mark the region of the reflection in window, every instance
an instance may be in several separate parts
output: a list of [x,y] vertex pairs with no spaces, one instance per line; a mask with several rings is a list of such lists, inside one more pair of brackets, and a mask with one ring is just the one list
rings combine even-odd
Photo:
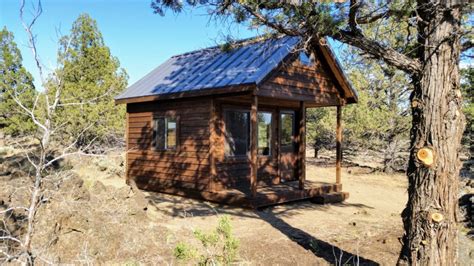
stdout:
[[299,55],[299,59],[302,64],[308,66],[314,66],[314,59],[306,54],[305,52],[300,52]]
[[290,113],[282,113],[281,116],[281,138],[280,143],[282,147],[289,147],[293,145],[294,127],[294,114]]
[[226,156],[239,156],[246,155],[249,149],[249,128],[250,130],[249,121],[249,112],[246,111],[228,110],[224,112],[226,132],[225,152]]
[[258,155],[270,155],[271,153],[271,130],[272,114],[267,112],[258,112]]
[[177,134],[176,125],[177,127],[176,120],[173,118],[167,118],[166,121],[166,149],[175,149],[177,141],[176,140]]
[[177,125],[176,118],[168,117],[159,117],[154,119],[153,134],[153,142],[152,144],[155,149],[160,150],[172,150],[176,149],[177,143]]

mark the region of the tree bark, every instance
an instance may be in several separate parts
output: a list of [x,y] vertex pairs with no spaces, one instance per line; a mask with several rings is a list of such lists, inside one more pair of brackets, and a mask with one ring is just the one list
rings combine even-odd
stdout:
[[[405,231],[402,249],[399,260],[399,264],[421,265],[456,265],[457,253],[457,202],[460,162],[458,154],[465,122],[461,109],[462,103],[460,88],[459,67],[460,43],[459,37],[460,27],[460,9],[455,0],[439,1],[427,1],[419,0],[417,10],[420,17],[418,24],[419,36],[418,58],[422,65],[422,71],[417,75],[413,77],[414,89],[411,98],[413,121],[412,120],[410,159],[407,171],[409,183],[408,193],[409,199],[406,207],[402,214]],[[423,157],[418,151],[422,148],[433,153],[433,163],[427,163],[426,156],[431,157],[431,153],[424,153]]]

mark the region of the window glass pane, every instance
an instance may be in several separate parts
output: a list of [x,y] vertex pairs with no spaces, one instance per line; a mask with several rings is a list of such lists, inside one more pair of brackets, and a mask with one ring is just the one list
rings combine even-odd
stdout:
[[153,146],[157,149],[161,150],[165,149],[165,119],[163,118],[156,118],[154,121],[153,140]]
[[224,112],[225,120],[226,132],[225,155],[231,156],[246,155],[249,145],[249,112],[241,111],[228,110]]
[[258,154],[261,155],[270,155],[271,151],[271,129],[272,115],[271,113],[263,112],[258,112]]
[[290,146],[293,144],[294,126],[294,115],[290,113],[282,113],[281,116],[281,141],[280,139],[281,146]]
[[175,149],[176,147],[176,137],[177,133],[176,128],[176,119],[174,118],[167,118],[166,137],[166,148],[169,149]]
[[313,66],[314,64],[314,60],[304,52],[300,52],[299,55],[300,62],[304,65],[309,66]]

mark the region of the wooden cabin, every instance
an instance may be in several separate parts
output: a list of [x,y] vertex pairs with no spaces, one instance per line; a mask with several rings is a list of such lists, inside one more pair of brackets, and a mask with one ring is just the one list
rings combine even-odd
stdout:
[[[224,51],[218,46],[174,56],[142,78],[116,98],[116,103],[126,103],[127,117],[126,141],[127,145],[127,181],[133,180],[139,188],[246,207],[257,207],[290,201],[340,193],[342,189],[340,176],[341,140],[340,113],[343,105],[357,102],[357,96],[344,75],[335,57],[327,45],[321,45],[316,54],[309,56],[300,50],[300,39],[292,36],[266,40],[249,40],[238,43],[229,51]],[[338,129],[336,178],[333,183],[318,183],[305,180],[305,132],[306,108],[337,106]]]

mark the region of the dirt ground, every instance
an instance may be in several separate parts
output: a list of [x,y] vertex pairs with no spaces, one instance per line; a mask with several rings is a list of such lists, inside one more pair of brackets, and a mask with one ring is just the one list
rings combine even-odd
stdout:
[[[249,265],[321,265],[334,264],[395,265],[400,248],[400,238],[403,232],[400,214],[407,200],[406,187],[406,177],[402,174],[390,175],[371,173],[362,167],[345,167],[342,178],[344,191],[349,192],[350,198],[342,204],[320,205],[305,201],[265,208],[257,211],[220,205],[207,202],[151,192],[144,192],[148,202],[148,209],[143,212],[134,194],[124,182],[123,169],[118,166],[123,163],[123,157],[119,154],[105,159],[79,158],[71,161],[70,177],[60,183],[53,183],[60,189],[39,212],[34,245],[44,251],[40,259],[47,263],[75,263],[86,264],[91,262],[121,264],[181,264],[174,259],[173,250],[180,241],[193,242],[193,230],[198,229],[209,231],[216,227],[219,217],[226,214],[230,216],[234,234],[240,241],[238,264]],[[327,160],[307,157],[307,179],[330,182],[335,181],[335,170]],[[462,256],[460,265],[471,265],[473,250],[473,241],[464,237],[461,246],[466,256]],[[19,201],[10,195],[7,204],[14,204]],[[0,181],[12,184],[15,180],[0,177]]]
[[[167,229],[167,233],[163,240],[170,249],[162,255],[163,261],[173,262],[172,249],[179,241],[189,241],[194,229],[211,230],[216,227],[219,216],[225,214],[230,215],[235,235],[240,239],[239,262],[244,264],[275,265],[295,265],[333,264],[338,262],[354,264],[358,261],[364,264],[376,264],[391,265],[395,264],[400,248],[400,238],[403,232],[400,214],[406,202],[406,177],[400,174],[393,175],[358,173],[358,169],[350,168],[343,172],[343,190],[350,193],[349,199],[342,204],[320,205],[305,201],[265,208],[257,211],[220,205],[212,203],[153,192],[144,192],[150,203],[147,214],[151,222],[159,224]],[[320,181],[335,182],[335,168],[321,165],[321,160],[307,158],[307,179]],[[112,177],[101,180],[103,184],[119,188],[125,185],[122,179]],[[85,180],[97,180],[98,176],[92,172],[88,173],[88,166],[76,167]]]

